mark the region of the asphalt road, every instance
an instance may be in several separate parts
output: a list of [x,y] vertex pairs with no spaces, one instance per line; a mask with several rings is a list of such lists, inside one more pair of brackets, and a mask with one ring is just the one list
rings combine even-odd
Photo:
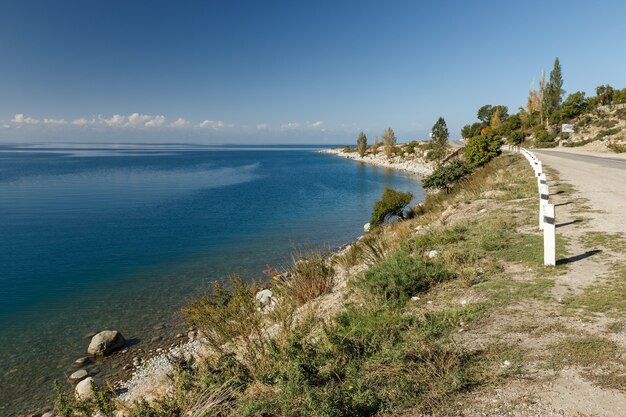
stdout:
[[604,168],[614,168],[624,170],[626,169],[626,157],[612,156],[599,156],[595,154],[583,153],[578,153],[555,150],[534,150],[532,151],[538,155],[542,155],[555,157],[577,161],[589,164],[598,165]]
[[585,151],[533,150],[545,166],[556,169],[559,173],[560,179],[573,185],[588,202],[591,207],[598,212],[593,215],[595,221],[601,222],[603,231],[621,232],[626,234],[626,154],[593,154]]

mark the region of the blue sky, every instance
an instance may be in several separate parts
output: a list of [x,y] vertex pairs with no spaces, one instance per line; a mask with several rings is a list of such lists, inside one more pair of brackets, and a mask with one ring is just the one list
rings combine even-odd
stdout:
[[589,96],[600,83],[626,88],[626,1],[431,2],[405,1],[197,1],[61,1],[3,0],[0,12],[0,142],[49,141],[176,142],[217,143],[352,143],[361,129],[372,139],[390,125],[402,140],[426,137],[437,117],[444,116],[454,138],[464,124],[474,121],[477,108],[484,104],[505,104],[512,110],[524,104],[531,81],[537,81],[542,68],[549,72],[556,56],[561,59],[566,91],[584,90]]

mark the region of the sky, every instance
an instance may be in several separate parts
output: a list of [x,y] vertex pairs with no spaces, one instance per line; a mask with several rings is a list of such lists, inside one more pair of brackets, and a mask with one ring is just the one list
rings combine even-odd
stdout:
[[353,143],[362,129],[371,141],[392,126],[400,141],[425,138],[438,117],[445,117],[453,139],[459,137],[461,126],[475,121],[477,108],[485,104],[503,104],[513,111],[524,104],[532,81],[536,86],[542,69],[549,73],[557,55],[562,65],[565,90],[569,93],[579,90],[593,96],[595,86],[607,83],[620,88],[626,87],[626,2],[622,1],[404,1],[238,1],[95,1],[3,0],[0,9],[0,143],[51,142],[271,143]]

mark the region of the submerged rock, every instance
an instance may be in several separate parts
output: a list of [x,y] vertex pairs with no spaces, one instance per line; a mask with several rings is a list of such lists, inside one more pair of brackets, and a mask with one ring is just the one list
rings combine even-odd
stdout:
[[93,398],[94,394],[93,386],[94,380],[92,377],[88,377],[81,381],[76,385],[75,390],[76,397],[81,400],[87,400]]
[[88,372],[86,370],[82,369],[77,371],[76,371],[69,376],[69,379],[73,381],[79,381],[87,377],[88,376]]
[[125,340],[121,333],[115,330],[105,330],[93,336],[88,348],[88,353],[91,355],[99,356],[109,354],[123,347],[125,343]]
[[90,358],[88,357],[83,357],[76,359],[74,362],[75,365],[83,365],[89,362],[90,360]]

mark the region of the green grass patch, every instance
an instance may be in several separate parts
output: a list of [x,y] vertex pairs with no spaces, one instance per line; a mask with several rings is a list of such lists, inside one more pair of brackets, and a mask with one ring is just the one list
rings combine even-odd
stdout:
[[596,249],[600,247],[616,252],[622,252],[626,250],[626,240],[624,237],[624,233],[620,232],[612,233],[592,231],[594,232],[588,232],[581,238],[581,242],[587,249]]
[[438,283],[453,279],[456,275],[449,271],[442,265],[429,261],[417,256],[411,256],[407,251],[398,251],[379,264],[366,271],[355,281],[355,285],[379,302],[387,302],[402,305],[412,296],[426,291]]
[[554,280],[549,278],[536,278],[529,280],[517,280],[505,277],[500,277],[477,285],[476,289],[488,295],[489,299],[495,304],[501,306],[505,306],[526,299],[533,299],[547,301],[551,299],[550,292],[554,286]]
[[556,370],[560,370],[566,367],[577,366],[584,367],[601,366],[616,360],[620,350],[615,342],[605,338],[594,336],[585,336],[581,337],[571,337],[559,342],[551,347],[552,354],[547,363],[549,369]]
[[604,282],[586,287],[582,293],[565,299],[564,307],[569,310],[583,310],[590,313],[600,313],[612,317],[621,318],[626,311],[626,268],[622,267],[614,271]]

